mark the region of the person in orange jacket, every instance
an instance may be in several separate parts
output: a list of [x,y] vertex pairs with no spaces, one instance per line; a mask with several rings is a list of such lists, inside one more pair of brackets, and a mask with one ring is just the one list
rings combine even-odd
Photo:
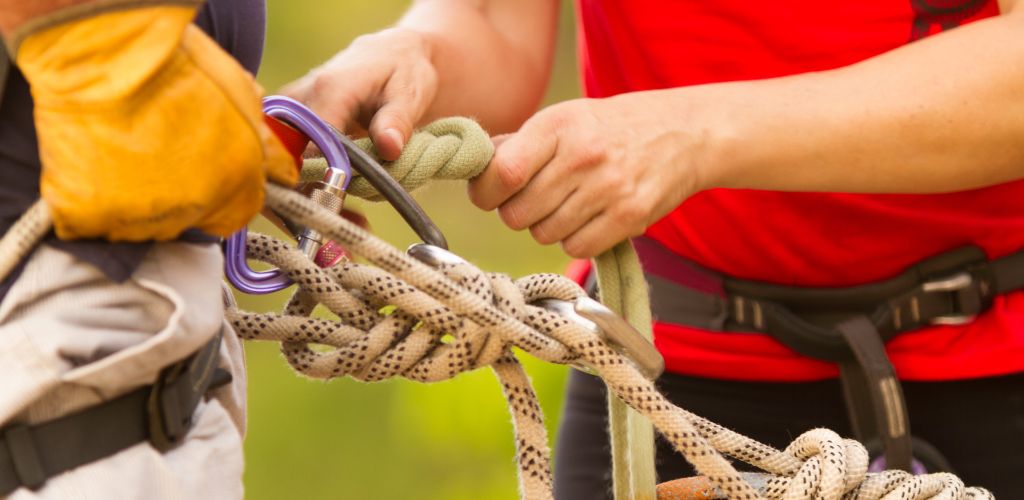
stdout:
[[[903,380],[912,431],[937,445],[965,480],[1011,498],[1024,495],[1018,471],[1024,464],[1024,374],[1024,299],[1013,267],[1024,239],[1024,85],[1024,7],[1012,0],[874,0],[867,2],[640,1],[580,0],[576,3],[584,97],[536,111],[550,72],[559,5],[551,0],[417,1],[394,27],[362,37],[285,90],[346,131],[366,130],[384,157],[396,157],[416,124],[453,113],[477,117],[495,136],[496,153],[487,170],[469,184],[469,198],[483,210],[497,210],[505,224],[578,258],[591,258],[624,238],[635,237],[655,293],[655,339],[670,371],[659,382],[676,403],[779,447],[807,428],[825,424],[849,435],[835,364],[798,353],[764,323],[768,302],[727,295],[722,283],[741,281],[753,288],[794,291],[806,296],[892,280],[930,258],[972,244],[971,261],[918,277],[906,297],[884,297],[869,305],[879,313],[872,327],[894,336],[880,358]],[[599,380],[573,373],[556,462],[556,493],[559,498],[601,498],[607,491],[608,448],[602,425],[604,403]],[[693,473],[678,457],[658,454],[662,479]],[[1002,268],[994,281],[971,266]],[[890,372],[886,387],[897,387]]]

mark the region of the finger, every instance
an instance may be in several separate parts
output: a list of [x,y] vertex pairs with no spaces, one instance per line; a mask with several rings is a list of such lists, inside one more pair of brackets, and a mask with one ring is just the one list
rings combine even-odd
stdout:
[[602,211],[586,223],[578,230],[563,240],[561,244],[564,252],[568,255],[575,258],[592,258],[609,249],[619,242],[633,235],[627,227],[617,223],[617,219],[613,217],[606,211]]
[[348,132],[349,125],[355,118],[359,105],[346,93],[346,89],[352,86],[351,80],[346,86],[332,75],[338,72],[334,69],[316,68],[301,78],[282,87],[278,93],[303,103],[319,116],[340,130]]
[[411,136],[415,125],[425,113],[429,105],[433,101],[436,77],[433,72],[423,68],[418,68],[411,71],[398,71],[392,76],[383,89],[380,106],[373,115],[369,127],[370,136],[377,150],[385,160],[396,160]]
[[305,102],[311,89],[312,85],[311,76],[308,74],[300,78],[285,85],[278,90],[278,94],[294,99],[300,102]]
[[596,200],[591,199],[586,195],[591,191],[576,190],[551,214],[539,222],[530,226],[531,235],[537,242],[545,245],[561,241],[579,230],[602,210],[602,205]]
[[497,135],[491,137],[492,143],[495,149],[495,150],[499,147],[510,138],[515,134],[510,133],[501,134]]
[[520,230],[534,225],[548,217],[560,207],[580,187],[580,180],[567,168],[560,168],[559,159],[555,159],[543,168],[528,182],[526,186],[499,207],[499,215],[504,223],[509,227],[515,230]]
[[528,184],[537,172],[553,159],[557,146],[557,139],[554,134],[544,133],[534,133],[524,125],[524,129],[504,140],[496,150],[494,156],[484,172],[469,182],[469,198],[475,205],[484,210],[492,210],[498,207]]

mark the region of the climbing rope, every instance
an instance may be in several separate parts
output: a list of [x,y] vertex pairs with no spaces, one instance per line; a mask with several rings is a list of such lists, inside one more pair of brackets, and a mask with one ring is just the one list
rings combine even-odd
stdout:
[[[534,304],[544,299],[574,301],[585,294],[577,284],[559,275],[540,274],[514,280],[504,275],[484,272],[461,260],[449,260],[432,267],[404,253],[295,191],[274,185],[267,185],[267,207],[303,227],[313,228],[370,263],[347,262],[323,270],[291,246],[263,235],[248,235],[248,256],[279,267],[298,285],[282,314],[253,313],[232,309],[226,315],[242,338],[280,342],[286,361],[302,375],[319,378],[347,376],[371,382],[399,376],[425,382],[442,380],[488,365],[499,378],[513,418],[521,495],[528,499],[552,499],[550,456],[541,410],[528,378],[512,352],[513,346],[548,362],[586,366],[604,380],[612,394],[651,423],[714,487],[708,498],[755,499],[981,499],[994,497],[982,488],[966,488],[956,476],[943,473],[914,476],[898,470],[867,474],[868,455],[863,445],[821,428],[802,434],[784,450],[776,450],[671,404],[628,358],[591,329]],[[647,318],[646,293],[634,255],[626,243],[598,259],[604,298],[634,320]],[[49,214],[40,201],[0,240],[0,273],[5,275],[32,247],[50,225]],[[750,475],[738,473],[726,455],[763,469],[767,474]],[[336,320],[308,317],[319,303],[336,315]],[[669,484],[662,490],[666,498],[674,491]]]
[[[412,191],[433,180],[465,180],[476,176],[485,168],[493,152],[493,144],[488,136],[475,121],[460,116],[436,120],[413,134],[397,160],[386,164],[387,170],[405,189]],[[382,201],[383,197],[377,191],[365,178],[355,177],[346,191],[352,195],[372,201]],[[300,182],[307,182],[322,179],[328,163],[322,157],[304,161]],[[358,146],[375,157],[379,157],[368,137],[355,142]]]

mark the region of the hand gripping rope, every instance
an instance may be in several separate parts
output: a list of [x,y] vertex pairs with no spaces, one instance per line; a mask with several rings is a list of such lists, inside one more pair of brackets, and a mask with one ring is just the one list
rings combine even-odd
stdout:
[[[231,309],[226,314],[243,339],[280,341],[287,362],[301,374],[322,379],[347,375],[370,382],[400,376],[423,382],[447,379],[463,372],[488,365],[499,377],[514,420],[521,495],[529,499],[552,499],[549,451],[540,408],[524,371],[512,353],[512,345],[549,362],[584,366],[605,380],[610,393],[647,419],[705,477],[696,481],[667,483],[658,488],[660,498],[685,498],[674,495],[690,488],[691,498],[884,499],[992,499],[988,490],[965,487],[957,477],[944,473],[914,476],[901,471],[867,473],[868,456],[863,446],[825,429],[810,430],[781,451],[760,443],[673,405],[659,393],[648,376],[658,371],[628,346],[600,335],[623,328],[609,312],[588,310],[581,287],[559,275],[537,274],[514,280],[504,275],[484,272],[454,255],[432,247],[416,247],[409,255],[382,241],[327,208],[297,192],[271,184],[267,186],[267,207],[281,216],[338,243],[370,263],[342,262],[328,269],[317,266],[302,250],[260,234],[247,235],[247,256],[277,266],[282,276],[298,285],[282,314],[260,314]],[[641,310],[646,292],[631,248],[627,243],[598,258],[603,290],[616,289],[622,294],[610,302]],[[44,203],[35,204],[0,242],[0,273],[6,274],[47,231],[51,223]],[[450,165],[453,158],[476,158],[460,167],[463,178],[473,177],[486,165],[491,153],[486,147],[472,153],[457,147],[454,155],[439,154],[428,145],[415,158],[404,155],[395,164],[413,163],[412,171]],[[488,136],[474,124],[462,120],[457,135],[465,148],[479,147]],[[441,127],[428,126],[416,139],[432,143],[451,142],[451,122]],[[575,310],[595,320],[591,326],[553,310],[551,300],[576,304]],[[765,474],[739,474],[724,454],[764,469]],[[319,303],[338,316],[333,320],[307,317]],[[654,491],[634,490],[622,493],[637,498],[654,498]],[[638,317],[638,311],[625,311],[630,318]]]

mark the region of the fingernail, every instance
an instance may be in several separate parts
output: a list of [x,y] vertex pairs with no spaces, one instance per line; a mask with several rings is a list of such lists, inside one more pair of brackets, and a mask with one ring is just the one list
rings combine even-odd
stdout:
[[397,129],[391,128],[385,130],[384,134],[390,138],[394,143],[399,151],[404,148],[404,140],[402,135]]

